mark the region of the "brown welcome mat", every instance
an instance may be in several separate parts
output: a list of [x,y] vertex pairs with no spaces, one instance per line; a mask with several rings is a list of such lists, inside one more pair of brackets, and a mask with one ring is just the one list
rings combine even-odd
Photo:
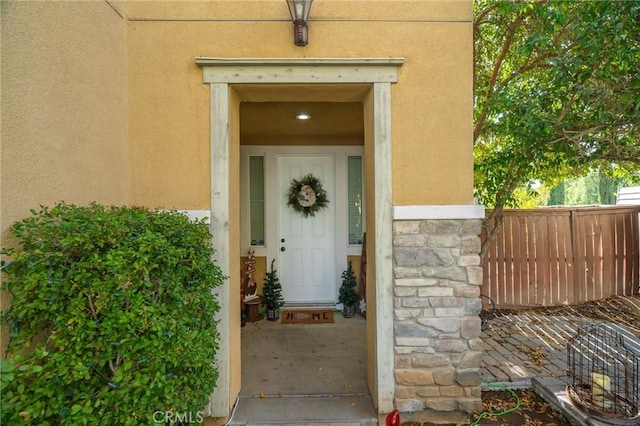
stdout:
[[334,323],[333,310],[321,309],[302,309],[296,310],[286,309],[281,312],[281,323],[289,324],[300,323]]

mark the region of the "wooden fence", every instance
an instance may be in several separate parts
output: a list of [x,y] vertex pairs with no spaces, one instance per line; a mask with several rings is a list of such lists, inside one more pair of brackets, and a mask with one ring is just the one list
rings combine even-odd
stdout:
[[640,294],[640,247],[639,224],[640,206],[553,208],[530,210],[505,210],[503,226],[489,247],[483,261],[484,280],[481,292],[493,298],[497,307],[548,306],[579,303],[619,295]]

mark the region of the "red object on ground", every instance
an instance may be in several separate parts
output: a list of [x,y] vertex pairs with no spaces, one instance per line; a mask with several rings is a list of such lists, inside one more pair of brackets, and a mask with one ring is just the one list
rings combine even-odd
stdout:
[[400,415],[398,410],[395,410],[389,414],[386,418],[386,426],[400,426]]

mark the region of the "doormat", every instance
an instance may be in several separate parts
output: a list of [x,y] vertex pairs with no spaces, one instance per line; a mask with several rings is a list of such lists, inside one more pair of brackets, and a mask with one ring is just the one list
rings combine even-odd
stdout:
[[304,309],[296,310],[284,309],[281,314],[281,323],[287,324],[304,323],[334,323],[333,310],[321,309]]

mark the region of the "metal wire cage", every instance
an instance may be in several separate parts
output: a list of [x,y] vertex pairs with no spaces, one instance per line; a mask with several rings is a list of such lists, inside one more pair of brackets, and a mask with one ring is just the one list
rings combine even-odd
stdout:
[[581,327],[575,336],[567,342],[567,360],[568,372],[567,393],[573,402],[592,415],[610,421],[614,420],[617,424],[636,424],[640,418],[639,395],[640,367],[640,348],[634,336],[619,327],[601,323]]

